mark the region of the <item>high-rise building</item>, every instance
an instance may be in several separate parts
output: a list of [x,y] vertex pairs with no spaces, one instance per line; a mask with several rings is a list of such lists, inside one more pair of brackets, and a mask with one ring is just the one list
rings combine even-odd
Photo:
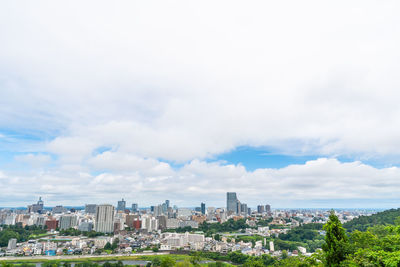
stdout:
[[40,216],[36,218],[36,220],[35,225],[42,226],[46,225],[45,224],[45,218],[44,216]]
[[148,232],[150,232],[154,231],[158,229],[158,220],[156,218],[149,216],[144,216],[143,218],[142,216],[142,221],[141,228],[143,229],[147,229]]
[[236,194],[236,192],[227,192],[227,209],[228,213],[230,212],[237,213],[238,205],[238,200]]
[[10,250],[16,249],[17,243],[17,239],[15,238],[11,238],[10,240],[9,238],[7,249]]
[[77,217],[74,215],[62,215],[59,220],[59,227],[62,231],[63,230],[75,227],[77,224]]
[[265,209],[264,211],[264,205],[258,205],[257,208],[257,213],[261,213],[259,214],[264,213]]
[[243,203],[241,203],[240,206],[240,213],[246,216],[247,216],[248,208],[247,209],[247,204]]
[[241,202],[238,200],[236,203],[236,214],[240,214],[242,210],[241,209]]
[[202,214],[206,214],[206,207],[205,203],[201,203],[201,212]]
[[133,203],[132,206],[132,212],[134,213],[138,213],[139,209],[138,211],[138,204],[137,203]]
[[78,227],[79,230],[85,232],[89,232],[93,230],[93,223],[91,222],[81,222]]
[[54,219],[50,219],[45,221],[45,225],[47,230],[56,230],[56,229],[58,226],[58,220]]
[[96,213],[96,209],[97,205],[95,204],[86,204],[85,207],[85,213],[91,214],[95,214]]
[[167,205],[168,204],[164,203],[160,206],[162,207],[162,212],[163,214],[167,213],[168,210]]
[[134,228],[134,221],[140,219],[140,216],[138,215],[128,214],[130,215],[126,215],[125,220],[126,225],[131,228]]
[[120,202],[119,200],[117,206],[117,211],[125,211],[126,207],[126,202],[123,198]]
[[163,206],[165,205],[158,205],[154,207],[154,215],[155,217],[159,216],[163,214]]
[[271,207],[268,203],[265,207],[266,212],[269,213],[271,212]]
[[165,203],[167,207],[167,211],[170,206],[170,200],[165,200]]
[[160,215],[162,216],[157,216],[158,224],[159,229],[164,230],[162,229],[166,229],[167,221],[167,217],[164,215]]
[[28,212],[41,213],[42,213],[42,212],[44,208],[44,203],[41,197],[39,197],[39,199],[36,204],[29,205],[28,208]]
[[113,232],[114,228],[114,213],[115,209],[113,205],[108,204],[104,204],[102,205],[98,205],[96,208],[95,232],[109,233]]
[[59,205],[54,207],[53,206],[52,211],[53,213],[57,213],[61,214],[62,213],[66,213],[67,211],[67,209],[61,205]]

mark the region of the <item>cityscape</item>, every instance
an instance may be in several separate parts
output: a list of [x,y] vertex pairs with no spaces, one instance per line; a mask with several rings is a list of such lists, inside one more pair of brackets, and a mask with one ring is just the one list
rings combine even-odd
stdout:
[[[21,256],[92,255],[108,255],[105,251],[113,243],[115,247],[112,253],[128,255],[139,251],[169,252],[177,250],[196,251],[206,251],[224,253],[239,251],[245,255],[260,256],[265,254],[277,257],[281,256],[283,252],[291,256],[303,255],[310,256],[321,247],[310,246],[306,247],[299,246],[291,250],[279,243],[275,244],[274,240],[287,233],[292,229],[301,225],[313,224],[318,225],[326,223],[330,215],[330,210],[284,210],[274,209],[268,204],[260,204],[254,210],[239,200],[236,192],[226,192],[226,207],[209,207],[203,202],[193,209],[178,207],[168,200],[160,204],[149,207],[141,207],[136,203],[129,204],[123,199],[114,204],[85,204],[84,209],[74,208],[67,208],[60,205],[51,208],[45,206],[44,200],[40,197],[38,201],[30,205],[25,209],[0,209],[0,225],[6,228],[11,226],[30,227],[36,227],[43,230],[39,238],[26,240],[21,242],[14,238],[10,238],[7,243],[3,241],[0,257]],[[348,211],[343,210],[335,212],[343,224],[362,215],[372,215],[374,211],[356,210]],[[223,225],[229,222],[236,222],[238,227],[231,229],[221,229],[221,231],[205,231],[205,225]],[[320,228],[319,235],[324,236],[324,231]]]
[[349,1],[291,0],[280,1],[206,0],[140,0],[28,1],[2,0],[0,6],[0,267],[371,267],[400,267],[400,1],[355,0]]

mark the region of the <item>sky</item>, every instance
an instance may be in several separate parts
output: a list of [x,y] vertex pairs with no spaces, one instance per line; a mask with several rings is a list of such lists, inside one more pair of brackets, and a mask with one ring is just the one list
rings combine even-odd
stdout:
[[142,207],[157,204],[167,199],[179,206],[199,206],[201,202],[218,207],[226,206],[226,191],[235,191],[241,201],[253,207],[263,204],[284,208],[397,208],[400,201],[400,49],[400,3],[396,1],[294,1],[238,1],[234,0],[204,1],[38,1],[1,1],[0,9],[0,207],[24,206],[34,203],[41,195],[46,205],[82,205],[86,203],[116,203],[121,197]]

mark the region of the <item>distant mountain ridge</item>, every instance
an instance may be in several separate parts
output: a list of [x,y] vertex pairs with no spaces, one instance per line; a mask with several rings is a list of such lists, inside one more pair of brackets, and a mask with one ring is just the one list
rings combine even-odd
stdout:
[[397,218],[400,223],[400,208],[396,209],[393,209],[387,210],[368,216],[361,216],[343,224],[344,228],[345,228],[350,232],[355,231],[353,230],[365,231],[370,227],[372,226],[379,225],[395,224]]

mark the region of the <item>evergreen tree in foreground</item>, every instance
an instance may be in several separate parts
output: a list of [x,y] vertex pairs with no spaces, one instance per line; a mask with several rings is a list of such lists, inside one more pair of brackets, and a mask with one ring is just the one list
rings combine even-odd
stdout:
[[325,254],[326,262],[326,266],[339,266],[340,263],[345,260],[348,253],[349,247],[348,238],[346,232],[337,216],[335,214],[333,210],[332,210],[328,221],[323,228],[326,231],[325,242],[322,247]]

